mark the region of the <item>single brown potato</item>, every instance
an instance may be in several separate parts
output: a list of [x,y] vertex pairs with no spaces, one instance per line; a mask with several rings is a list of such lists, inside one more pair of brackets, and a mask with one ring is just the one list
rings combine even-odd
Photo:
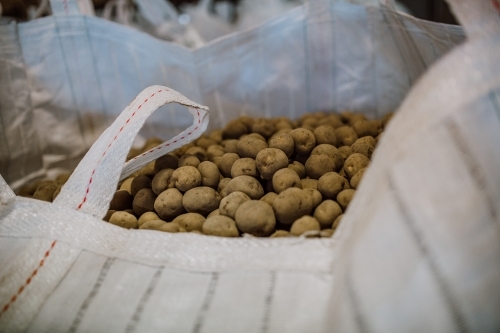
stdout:
[[220,194],[211,187],[198,187],[188,190],[184,195],[182,199],[182,204],[187,212],[193,213],[197,213],[205,216],[214,210],[218,208],[221,200]]
[[280,169],[288,167],[288,159],[286,155],[282,150],[274,148],[266,148],[259,152],[256,158],[256,166],[261,175],[262,178],[268,180],[272,179],[274,173]]
[[226,196],[236,191],[240,191],[248,195],[251,199],[256,200],[260,199],[264,194],[264,190],[262,186],[259,181],[252,177],[243,175],[244,176],[239,176],[234,178],[228,182],[224,189]]
[[335,172],[330,172],[323,175],[318,181],[318,189],[324,198],[329,199],[336,199],[337,195],[342,191],[344,186],[345,178]]
[[140,216],[145,213],[149,211],[154,211],[154,205],[156,198],[156,196],[153,191],[149,188],[143,188],[138,192],[134,198],[132,206],[134,211],[135,215]]
[[297,219],[305,215],[308,215],[312,210],[312,201],[308,195],[301,189],[295,188],[289,188],[280,193],[274,201],[272,206],[277,220],[284,224],[291,224]]
[[205,221],[205,217],[203,217],[203,215],[196,213],[187,213],[177,216],[172,222],[172,223],[176,223],[185,229],[189,232],[196,230],[200,231],[202,230],[202,226]]
[[234,220],[236,212],[240,205],[247,201],[251,200],[249,196],[244,193],[239,191],[235,191],[225,197],[220,201],[219,210],[220,215],[228,216]]
[[213,216],[206,219],[202,227],[202,232],[206,235],[218,236],[225,237],[238,237],[239,233],[234,220],[226,216],[219,215]]
[[297,236],[301,236],[304,232],[314,230],[320,231],[321,230],[319,222],[314,218],[306,215],[301,217],[294,221],[292,225],[290,230],[290,234]]
[[272,234],[275,228],[276,222],[272,207],[266,202],[258,200],[250,200],[252,201],[247,201],[241,204],[236,211],[235,218],[236,226],[241,232],[250,234],[256,236],[268,236]]
[[138,227],[137,218],[133,215],[129,213],[121,211],[118,211],[111,215],[109,219],[109,223],[128,229],[137,229]]
[[272,180],[272,186],[274,190],[278,194],[287,189],[293,187],[302,188],[301,180],[295,171],[289,168],[284,168],[279,170],[273,175]]
[[166,190],[159,195],[154,202],[154,210],[162,220],[169,221],[182,214],[186,212],[183,205],[183,195],[179,190],[175,188],[171,188]]
[[299,154],[309,154],[316,145],[316,140],[314,135],[311,131],[304,128],[298,128],[293,130],[288,134],[293,138],[294,142],[294,150]]
[[[174,171],[171,178],[171,182],[179,191],[184,192],[196,187],[200,186],[202,178],[200,173],[195,167],[191,166],[186,166],[178,168]],[[168,188],[172,187],[170,184]]]
[[342,215],[342,210],[340,206],[337,202],[328,199],[323,201],[315,210],[313,215],[320,224],[322,229],[331,227],[338,216]]

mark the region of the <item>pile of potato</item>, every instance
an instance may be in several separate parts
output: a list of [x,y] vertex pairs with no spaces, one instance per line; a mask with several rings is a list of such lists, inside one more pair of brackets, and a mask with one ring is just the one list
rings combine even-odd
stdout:
[[[244,116],[231,121],[223,130],[215,130],[191,143],[150,163],[121,183],[112,200],[104,221],[129,229],[146,229],[170,232],[190,232],[216,236],[237,237],[246,234],[262,237],[283,237],[303,235],[309,237],[330,237],[339,224],[362,179],[383,130],[392,116],[388,114],[380,120],[368,120],[363,114],[348,112],[333,114],[319,112],[306,114],[294,122],[284,117],[268,119],[264,118],[256,119]],[[69,175],[62,175],[53,181],[46,180],[21,189],[20,195],[48,201],[53,200]],[[162,140],[153,137],[140,149],[130,149],[129,159],[160,144]]]

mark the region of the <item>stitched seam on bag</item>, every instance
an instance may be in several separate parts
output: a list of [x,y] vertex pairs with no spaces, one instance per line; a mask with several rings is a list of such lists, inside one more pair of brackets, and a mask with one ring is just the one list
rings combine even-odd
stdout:
[[[87,199],[96,169],[108,151],[111,146],[116,140],[124,128],[148,100],[153,97],[157,93],[153,93],[150,97],[147,98],[143,101],[126,121],[124,125],[120,128],[119,132],[115,135],[111,143],[108,144],[108,146],[101,156],[93,170],[91,176],[87,185],[84,197],[78,206],[76,210],[80,210]],[[170,145],[186,138],[193,134],[194,131],[196,131],[201,123],[201,120],[199,110],[197,110],[197,126],[191,131],[184,136],[171,142],[168,142],[164,144],[154,148],[134,158],[135,159],[144,156],[154,151]],[[165,88],[157,91],[158,94],[164,91],[169,91]]]
[[51,245],[50,247],[45,253],[43,257],[40,261],[38,265],[33,271],[29,277],[27,278],[25,282],[3,307],[0,311],[0,318],[9,308],[17,299],[25,289],[32,281],[33,279],[37,274],[39,270],[45,263],[45,261],[49,256],[57,241],[55,240],[54,240]]

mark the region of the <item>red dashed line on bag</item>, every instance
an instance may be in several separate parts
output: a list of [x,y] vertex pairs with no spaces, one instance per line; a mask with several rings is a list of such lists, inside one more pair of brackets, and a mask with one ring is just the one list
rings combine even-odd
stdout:
[[37,267],[26,280],[25,282],[18,290],[2,308],[0,311],[0,318],[9,308],[17,299],[20,295],[25,289],[32,281],[33,279],[37,274],[40,268],[44,265],[45,261],[49,256],[57,241],[53,241],[50,247],[45,253],[43,257],[40,261]]
[[[96,168],[93,169],[93,170],[86,189],[84,197],[80,203],[77,208],[77,210],[81,209],[83,205],[87,200],[87,196],[89,192],[90,186],[92,182],[94,174],[95,174]],[[113,142],[115,142],[118,136],[118,134],[121,133],[125,125],[120,128],[119,133],[114,136],[113,140],[108,145],[106,149],[101,156],[96,165],[96,166],[99,165],[102,159],[106,154],[108,150],[111,146]],[[137,112],[142,106],[144,104],[157,93],[153,93],[150,97],[145,99],[126,121],[125,124],[128,124],[131,119],[135,116]],[[164,90],[158,90],[158,93],[160,93]]]

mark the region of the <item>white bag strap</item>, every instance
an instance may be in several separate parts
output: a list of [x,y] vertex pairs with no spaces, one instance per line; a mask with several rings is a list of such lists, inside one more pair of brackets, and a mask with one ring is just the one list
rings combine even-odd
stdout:
[[491,36],[491,35],[500,33],[500,0],[476,0],[472,1],[460,0],[447,0],[453,13],[464,28],[469,39],[481,38],[483,36]]
[[[208,108],[191,101],[179,93],[169,88],[161,86],[151,86],[142,91],[105,132],[99,137],[79,164],[53,203],[90,214],[101,219],[106,213],[116,188],[118,181],[128,176],[153,160],[186,144],[198,138],[206,129],[209,121]],[[186,106],[194,119],[193,124],[184,131],[173,138],[123,164],[137,134],[148,117],[161,106],[174,102]]]

